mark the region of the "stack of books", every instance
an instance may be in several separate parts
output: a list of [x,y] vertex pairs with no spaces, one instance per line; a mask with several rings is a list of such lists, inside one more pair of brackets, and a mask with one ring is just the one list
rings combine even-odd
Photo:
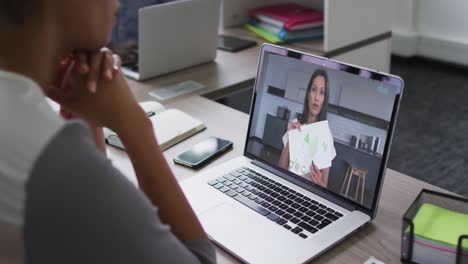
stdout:
[[261,7],[250,10],[249,15],[250,19],[246,27],[249,30],[268,41],[275,44],[288,43],[323,37],[323,26],[324,22],[323,17],[323,13],[314,9],[306,7],[293,3],[286,3]]
[[[448,263],[456,263],[457,249],[460,235],[468,234],[468,215],[450,210],[431,204],[425,203],[420,208],[413,220],[414,228],[413,254],[412,261],[419,263],[435,263],[439,264]],[[468,243],[464,243],[461,252],[463,258],[468,257]]]

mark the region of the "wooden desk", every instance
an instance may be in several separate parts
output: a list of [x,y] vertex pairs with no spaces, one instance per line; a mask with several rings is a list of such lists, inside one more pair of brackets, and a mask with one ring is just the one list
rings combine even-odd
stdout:
[[[377,218],[372,222],[341,243],[317,258],[314,263],[362,263],[372,255],[387,263],[399,263],[400,253],[400,236],[402,215],[416,197],[422,188],[426,188],[441,191],[441,189],[389,169],[388,169],[384,184]],[[204,121],[207,126],[206,130],[167,150],[164,154],[174,173],[179,181],[194,176],[197,172],[174,164],[171,158],[187,149],[192,145],[210,136],[218,136],[234,141],[234,149],[209,165],[214,166],[234,157],[242,155],[248,122],[248,115],[199,96],[193,96],[169,103],[166,107],[178,108]],[[109,154],[115,166],[119,168],[131,179],[135,180],[134,172],[125,152],[109,147]],[[240,262],[219,248],[217,250],[219,263],[237,263]]]

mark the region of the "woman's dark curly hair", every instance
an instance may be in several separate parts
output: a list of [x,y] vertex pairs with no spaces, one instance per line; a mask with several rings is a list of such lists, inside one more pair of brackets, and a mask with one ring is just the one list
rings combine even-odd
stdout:
[[34,14],[34,11],[36,11],[37,6],[40,1],[36,0],[0,0],[0,23],[19,24],[24,24],[27,19]]

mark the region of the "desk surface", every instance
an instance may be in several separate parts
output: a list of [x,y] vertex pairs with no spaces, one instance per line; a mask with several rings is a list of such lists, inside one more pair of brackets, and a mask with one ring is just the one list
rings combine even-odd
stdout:
[[[387,263],[399,263],[400,253],[400,240],[401,220],[405,211],[416,197],[421,189],[425,188],[442,191],[441,189],[389,169],[386,175],[378,213],[375,220],[341,243],[317,258],[315,263],[362,263],[372,255]],[[234,142],[234,149],[209,165],[214,166],[234,157],[242,155],[248,122],[248,115],[199,96],[191,96],[169,103],[166,107],[180,109],[204,121],[207,126],[206,130],[165,151],[164,154],[174,173],[179,181],[194,176],[197,172],[174,164],[171,158],[187,149],[192,145],[210,136],[220,136]],[[109,148],[109,154],[115,165],[119,168],[131,179],[136,179],[130,162],[124,152],[113,148]],[[219,263],[239,263],[235,258],[218,248],[217,250]]]

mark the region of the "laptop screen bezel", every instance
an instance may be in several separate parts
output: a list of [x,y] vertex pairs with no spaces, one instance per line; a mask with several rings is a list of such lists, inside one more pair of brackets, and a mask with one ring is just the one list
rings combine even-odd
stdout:
[[[328,189],[324,188],[320,186],[304,182],[301,186],[315,193],[325,193],[327,197],[332,197],[341,204],[345,204],[349,208],[354,208],[374,218],[376,214],[381,192],[389,155],[399,107],[404,86],[404,82],[400,77],[345,63],[310,54],[269,44],[263,44],[260,51],[259,60],[251,104],[250,115],[246,140],[244,148],[244,156],[261,163],[266,167],[270,167],[279,172],[287,176],[286,180],[292,181],[292,179],[298,180],[299,176],[266,160],[261,157],[248,152],[248,145],[252,127],[253,117],[257,95],[257,91],[259,91],[259,81],[262,76],[264,56],[268,53],[298,59],[305,62],[317,65],[328,70],[337,70],[357,75],[364,72],[369,75],[368,79],[378,80],[393,85],[398,89],[389,124],[388,132],[382,157],[382,162],[380,167],[372,204],[370,208],[364,206]],[[301,181],[306,181],[303,179],[299,179]]]

